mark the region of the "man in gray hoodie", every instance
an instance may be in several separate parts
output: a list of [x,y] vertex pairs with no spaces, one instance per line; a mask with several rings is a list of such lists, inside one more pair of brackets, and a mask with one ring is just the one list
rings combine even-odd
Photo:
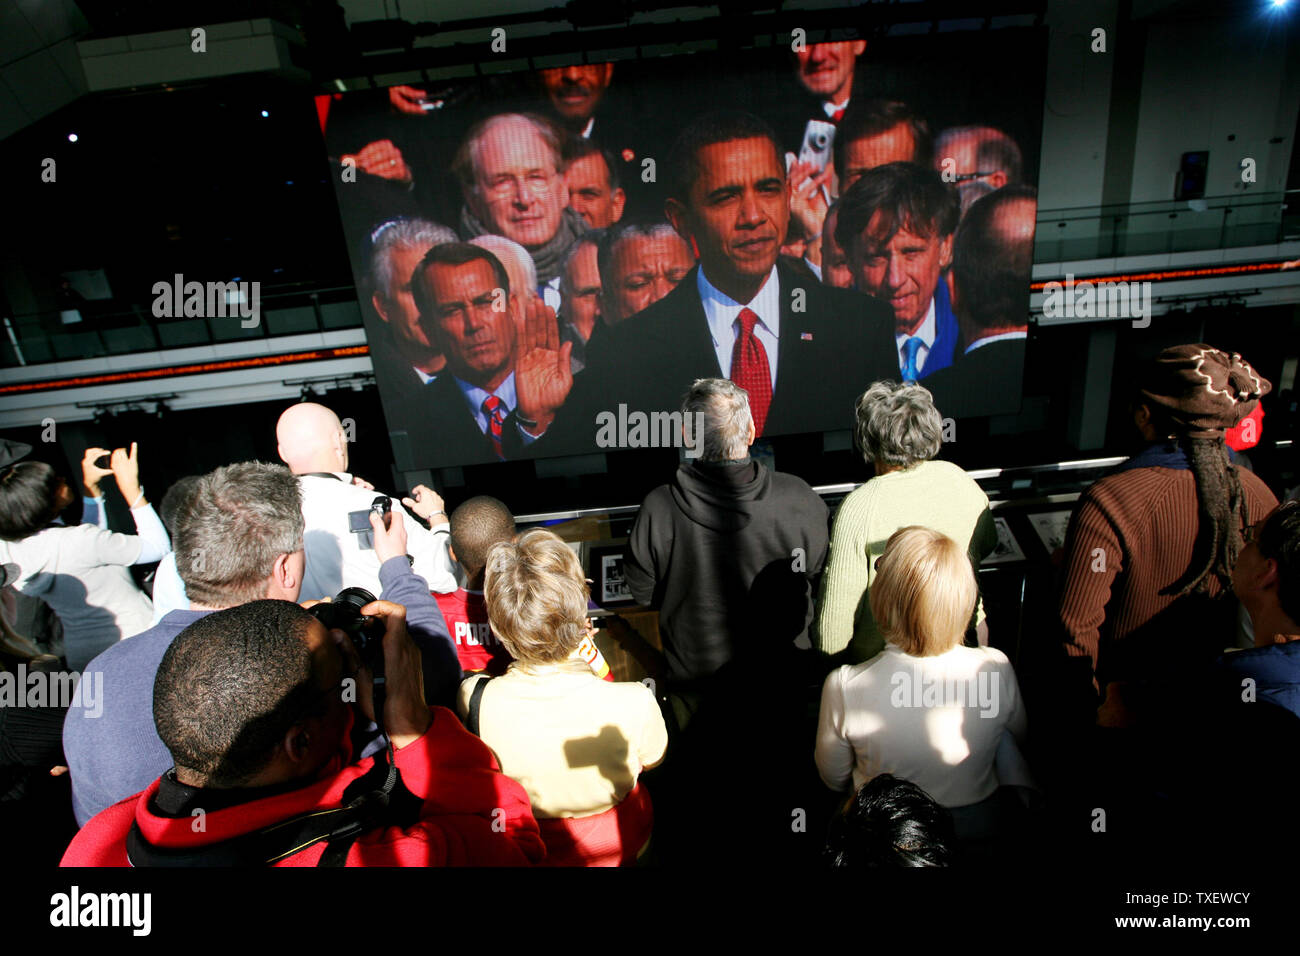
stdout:
[[[680,466],[671,482],[652,490],[642,504],[630,536],[623,574],[637,602],[657,609],[666,662],[658,693],[670,731],[670,747],[663,771],[653,771],[658,852],[665,860],[688,859],[703,846],[736,862],[757,851],[766,860],[801,861],[799,854],[816,843],[791,835],[791,807],[817,811],[804,795],[818,791],[807,779],[806,741],[812,738],[806,708],[822,677],[814,651],[796,649],[794,642],[807,633],[813,610],[812,583],[822,569],[828,550],[828,508],[801,478],[772,471],[748,455],[756,433],[746,390],[726,379],[697,379],[682,404],[684,429],[692,457]],[[744,769],[762,766],[765,786],[736,801]],[[729,827],[718,828],[702,808],[727,804]]]
[[767,469],[748,455],[756,433],[746,390],[727,379],[697,379],[683,402],[683,421],[700,423],[698,456],[681,464],[672,482],[656,488],[644,499],[631,534],[624,575],[637,602],[659,609],[669,682],[676,688],[707,683],[730,664],[752,652],[787,645],[806,633],[812,610],[810,583],[821,571],[828,549],[827,506],[802,479]]

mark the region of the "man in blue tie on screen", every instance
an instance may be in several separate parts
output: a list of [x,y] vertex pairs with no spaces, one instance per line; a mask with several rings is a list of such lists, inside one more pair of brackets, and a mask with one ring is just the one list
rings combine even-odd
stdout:
[[888,304],[893,311],[899,370],[903,382],[914,382],[952,364],[960,336],[945,276],[952,261],[953,237],[959,219],[960,205],[957,191],[932,170],[910,163],[894,162],[867,171],[841,198],[835,238],[847,253],[856,288]]

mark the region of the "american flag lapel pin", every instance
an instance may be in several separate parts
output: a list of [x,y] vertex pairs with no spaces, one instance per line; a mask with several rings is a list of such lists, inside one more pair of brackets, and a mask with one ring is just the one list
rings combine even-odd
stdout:
[[800,337],[801,341],[806,341],[810,342],[813,341],[813,334],[810,332],[801,332]]

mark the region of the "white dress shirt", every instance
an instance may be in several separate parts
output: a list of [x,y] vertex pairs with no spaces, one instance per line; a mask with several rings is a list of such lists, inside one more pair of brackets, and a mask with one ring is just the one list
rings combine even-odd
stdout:
[[412,369],[418,377],[423,385],[428,385],[435,381],[437,376],[437,373],[432,374],[424,372],[422,369],[413,366]]
[[755,335],[762,344],[767,354],[773,393],[776,389],[779,344],[780,298],[779,279],[775,265],[756,296],[748,303],[739,303],[714,287],[706,277],[702,265],[697,271],[696,282],[712,337],[721,377],[730,378],[733,351],[741,329],[738,320],[741,309],[748,308],[756,314],[759,320],[755,325]]
[[932,295],[926,316],[918,330],[910,335],[905,333],[896,333],[895,337],[898,351],[900,372],[906,368],[906,354],[905,343],[912,337],[920,337],[923,343],[917,352],[917,364],[918,374],[923,371],[925,362],[937,336],[937,323],[935,302]]
[[514,372],[512,371],[493,393],[454,376],[455,383],[465,397],[481,434],[487,434],[490,420],[489,416],[483,408],[484,401],[492,394],[502,401],[501,412],[504,420],[516,407],[517,401]]
[[563,299],[560,289],[560,277],[558,276],[546,283],[540,284],[538,292],[545,304],[553,310],[558,315],[561,311]]
[[[489,417],[483,409],[483,403],[490,394],[494,395],[502,401],[502,416],[506,417],[517,408],[517,394],[515,384],[515,375],[513,370],[509,375],[493,393],[453,376],[454,381],[466,399],[480,432],[486,435],[488,431]],[[524,444],[528,445],[537,440],[538,436],[534,436],[525,431],[521,425],[517,425],[517,430]]]
[[174,610],[189,610],[190,604],[183,581],[179,575],[174,551],[169,551],[159,563],[155,572],[152,592],[153,614],[151,626],[155,626],[169,613]]
[[[362,587],[378,597],[382,590],[379,575],[380,562],[373,548],[371,532],[355,533],[349,530],[348,512],[369,510],[374,499],[383,493],[354,485],[349,473],[334,473],[334,478],[311,475],[299,476],[305,525],[304,540],[306,563],[300,600],[331,598],[345,587]],[[408,552],[414,559],[413,570],[427,581],[432,590],[442,593],[454,592],[458,587],[447,548],[449,526],[445,523],[429,531],[407,512],[395,497],[391,505],[393,520],[404,520],[408,539]]]

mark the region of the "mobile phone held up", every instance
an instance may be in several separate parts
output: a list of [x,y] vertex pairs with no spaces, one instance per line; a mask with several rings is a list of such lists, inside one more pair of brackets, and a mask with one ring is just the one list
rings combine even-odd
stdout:
[[372,526],[370,522],[370,514],[378,514],[383,521],[385,528],[391,527],[391,498],[384,496],[377,496],[369,509],[351,512],[348,513],[349,531],[359,536],[359,545],[362,550],[373,550]]

